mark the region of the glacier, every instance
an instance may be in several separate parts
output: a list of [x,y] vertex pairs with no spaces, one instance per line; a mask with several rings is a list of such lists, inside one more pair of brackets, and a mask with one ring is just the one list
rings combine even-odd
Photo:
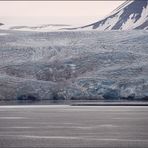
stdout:
[[79,31],[33,32],[10,30],[0,30],[0,100],[20,100],[26,99],[49,100],[57,99],[70,100],[115,100],[147,100],[148,98],[148,30],[118,31]]

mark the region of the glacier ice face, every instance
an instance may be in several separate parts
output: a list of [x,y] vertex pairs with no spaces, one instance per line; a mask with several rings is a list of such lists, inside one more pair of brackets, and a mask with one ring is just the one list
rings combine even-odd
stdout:
[[105,32],[93,31],[80,31],[46,32],[1,31],[0,32],[8,35],[4,36],[0,36],[0,99],[3,100],[10,99],[8,100],[25,99],[29,98],[33,99],[37,98],[38,100],[62,98],[67,100],[72,99],[113,99],[117,100],[122,99],[147,99],[148,95],[148,75],[147,77],[148,69],[148,36],[147,31],[109,31]]

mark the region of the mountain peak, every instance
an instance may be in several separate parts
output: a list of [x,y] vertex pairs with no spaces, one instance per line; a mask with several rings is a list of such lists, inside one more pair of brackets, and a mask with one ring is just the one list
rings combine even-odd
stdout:
[[132,1],[127,1],[122,4],[113,11],[107,16],[103,19],[92,24],[81,27],[86,29],[88,28],[100,30],[123,30],[140,29],[148,29],[148,1],[146,0],[136,0]]

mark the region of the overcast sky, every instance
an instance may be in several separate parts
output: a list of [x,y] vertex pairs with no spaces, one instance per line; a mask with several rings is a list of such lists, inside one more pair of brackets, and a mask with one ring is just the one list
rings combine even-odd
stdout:
[[[0,1],[0,19],[6,22],[13,21],[13,17],[33,17],[37,19],[41,18],[47,21],[47,20],[53,23],[68,23],[68,21],[71,25],[72,23],[76,24],[80,24],[93,21],[97,20],[102,17],[108,14],[109,13],[123,2],[124,1]],[[9,18],[9,20],[6,19]]]

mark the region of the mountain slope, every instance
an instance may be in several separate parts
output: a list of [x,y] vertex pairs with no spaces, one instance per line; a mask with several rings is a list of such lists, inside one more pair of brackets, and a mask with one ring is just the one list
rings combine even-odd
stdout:
[[134,1],[127,1],[125,2],[116,9],[109,15],[103,19],[99,21],[92,24],[81,27],[79,28],[88,29],[106,30],[121,30],[138,29],[148,29],[148,2],[147,0],[141,1],[136,0]]
[[7,30],[11,30],[26,31],[47,31],[58,30],[62,28],[63,27],[68,27],[71,25],[61,24],[44,24],[42,25],[37,25],[31,26],[27,25],[29,26],[25,25],[19,25],[21,26],[17,25],[19,26],[9,25],[4,25],[1,27],[0,28],[1,29]]

